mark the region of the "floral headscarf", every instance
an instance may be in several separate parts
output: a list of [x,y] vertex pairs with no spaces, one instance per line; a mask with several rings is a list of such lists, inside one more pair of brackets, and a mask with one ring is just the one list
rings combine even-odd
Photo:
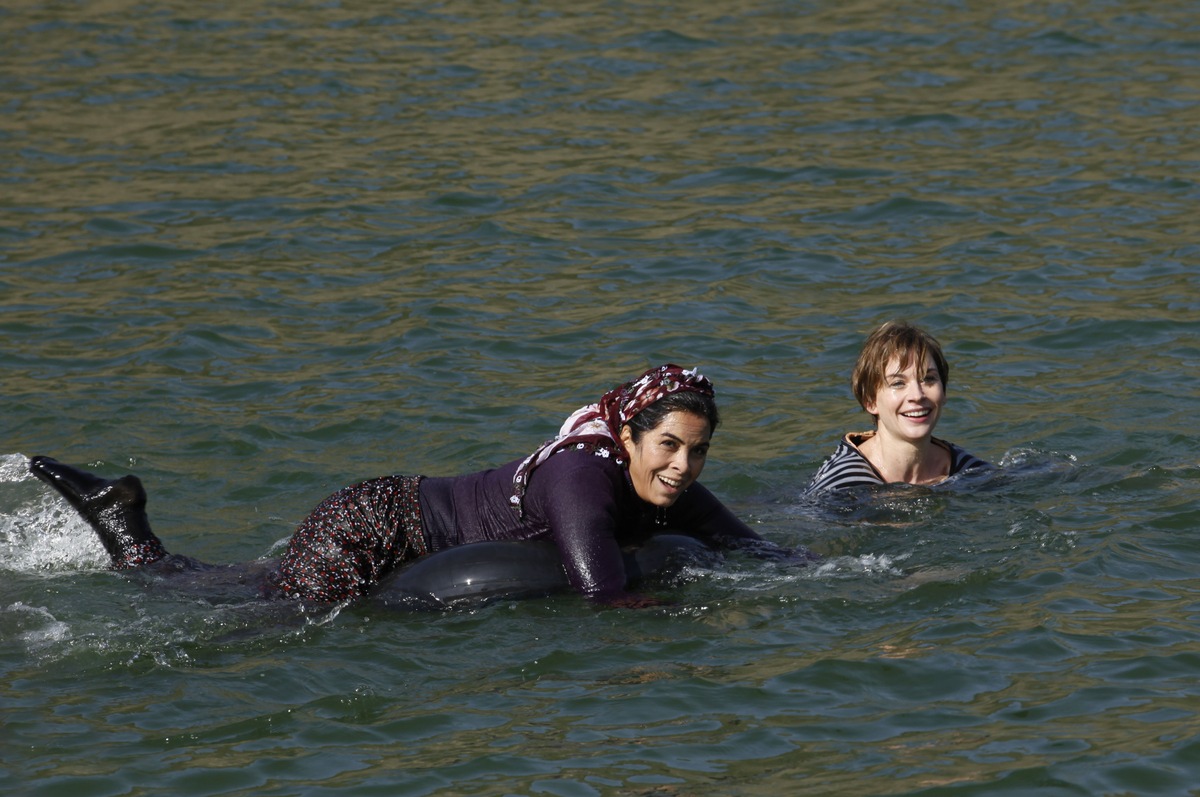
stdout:
[[519,511],[532,472],[553,454],[565,448],[594,446],[610,450],[620,465],[629,459],[620,440],[620,429],[644,409],[666,396],[679,392],[694,392],[711,397],[715,394],[713,384],[696,370],[686,370],[676,365],[668,363],[649,370],[637,379],[606,392],[597,403],[581,407],[566,419],[555,438],[544,443],[521,463],[514,476],[514,490],[509,502]]

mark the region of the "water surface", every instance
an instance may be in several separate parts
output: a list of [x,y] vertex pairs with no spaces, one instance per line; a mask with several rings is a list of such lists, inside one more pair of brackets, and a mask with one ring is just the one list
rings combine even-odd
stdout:
[[[1200,778],[1197,725],[1198,399],[1197,139],[1200,35],[1192,2],[1071,2],[996,8],[960,2],[545,2],[147,4],[116,1],[9,4],[0,14],[0,429],[0,786],[29,795],[612,794],[1191,794]],[[357,606],[297,619],[258,605],[204,604],[110,572],[90,531],[24,471],[35,453],[144,478],[155,527],[173,550],[220,562],[267,555],[319,499],[350,481],[389,472],[448,474],[505,462],[550,436],[566,413],[623,379],[664,360],[699,366],[716,381],[725,416],[704,481],[773,540],[813,546],[826,561],[805,571],[738,559],[688,574],[664,610],[599,612],[570,596],[419,616]],[[849,394],[848,373],[864,333],[889,317],[906,317],[935,331],[951,358],[950,405],[938,433],[1005,467],[996,477],[946,490],[898,490],[866,503],[806,504],[798,493],[842,432],[866,425]]]

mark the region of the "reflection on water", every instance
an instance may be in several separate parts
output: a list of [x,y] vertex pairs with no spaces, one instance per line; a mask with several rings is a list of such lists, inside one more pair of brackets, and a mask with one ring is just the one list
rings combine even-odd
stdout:
[[[12,3],[0,12],[0,269],[4,442],[0,450],[0,655],[7,790],[16,793],[167,791],[180,794],[412,793],[910,793],[942,787],[970,793],[1185,793],[1194,786],[1195,592],[1197,329],[1195,10],[1187,3],[1022,5],[787,2],[391,4],[147,3]],[[398,616],[363,607],[293,621],[241,605],[202,606],[106,571],[88,528],[23,472],[24,456],[46,454],[144,478],[156,529],[177,549],[216,562],[263,556],[326,493],[357,478],[395,471],[444,475],[521,456],[554,431],[565,413],[651,363],[698,364],[717,384],[725,415],[705,481],[771,538],[822,552],[824,564],[800,571],[734,557],[672,590],[679,604],[654,613],[596,612],[567,596],[438,616]],[[982,483],[811,506],[796,496],[842,433],[867,426],[849,393],[849,370],[865,331],[895,315],[929,326],[951,357],[950,401],[939,433],[1005,468]]]

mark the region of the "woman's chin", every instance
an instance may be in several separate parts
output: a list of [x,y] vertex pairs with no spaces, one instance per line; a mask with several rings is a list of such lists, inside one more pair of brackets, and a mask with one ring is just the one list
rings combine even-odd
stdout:
[[639,496],[644,502],[661,509],[666,509],[674,505],[682,495],[684,491],[679,491],[673,494],[666,494],[661,491],[657,491],[653,496]]

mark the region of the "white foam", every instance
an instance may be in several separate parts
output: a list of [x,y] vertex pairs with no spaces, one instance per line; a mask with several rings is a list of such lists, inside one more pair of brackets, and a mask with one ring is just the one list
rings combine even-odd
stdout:
[[0,483],[10,483],[23,481],[32,477],[28,470],[29,458],[22,454],[16,453],[0,455]]
[[897,564],[909,555],[894,557],[883,554],[865,554],[858,556],[839,556],[821,562],[814,567],[814,576],[820,578],[833,578],[849,576],[874,575],[903,576],[904,572]]
[[718,568],[714,569],[687,567],[681,574],[688,578],[699,578],[711,582],[722,582],[735,585],[738,590],[746,592],[773,591],[785,586],[813,580],[852,580],[875,576],[885,576],[889,578],[905,578],[906,574],[899,563],[908,558],[910,554],[891,556],[884,554],[866,554],[857,556],[834,556],[806,566],[798,566],[794,563],[761,563],[751,569]]
[[41,485],[28,469],[28,458],[21,454],[0,455],[0,570],[29,572],[107,568],[109,559],[96,534],[69,504],[49,488]]
[[27,605],[21,602],[16,602],[0,610],[0,628],[4,629],[5,635],[19,639],[32,649],[41,649],[67,640],[72,636],[68,624],[58,620],[47,608]]

